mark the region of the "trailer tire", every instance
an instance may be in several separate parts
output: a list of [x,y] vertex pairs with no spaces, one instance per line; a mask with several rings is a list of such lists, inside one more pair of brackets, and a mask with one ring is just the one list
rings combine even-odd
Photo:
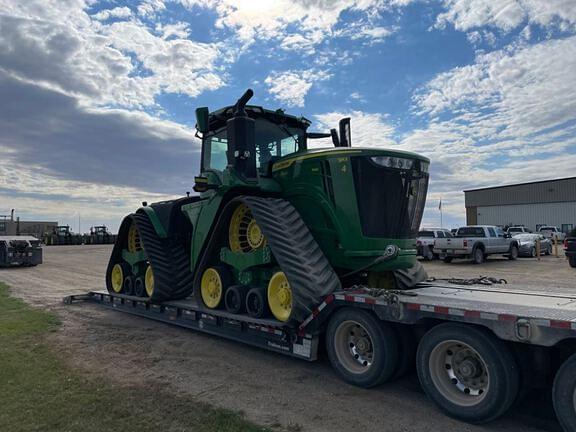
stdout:
[[326,344],[328,356],[333,368],[342,379],[353,385],[365,388],[374,387],[391,379],[397,369],[399,356],[399,345],[396,333],[391,325],[377,319],[370,312],[349,308],[343,308],[336,312],[329,322],[326,335]]
[[479,424],[493,420],[504,414],[512,405],[517,397],[519,389],[519,370],[514,357],[506,344],[484,329],[460,324],[447,323],[436,326],[421,339],[417,354],[417,371],[421,385],[428,397],[446,414],[461,421]]
[[557,417],[560,423],[565,431],[576,431],[576,353],[566,360],[556,375],[553,388],[553,402]]

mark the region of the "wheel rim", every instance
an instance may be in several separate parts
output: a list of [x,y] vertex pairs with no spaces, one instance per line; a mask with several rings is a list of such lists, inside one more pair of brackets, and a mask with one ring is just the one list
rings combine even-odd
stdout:
[[269,281],[267,293],[268,301],[272,314],[280,321],[287,321],[291,315],[293,298],[291,287],[284,272],[276,272]]
[[149,265],[147,268],[145,275],[145,286],[146,294],[150,297],[151,297],[154,291],[154,277],[152,267]]
[[113,291],[119,294],[122,290],[124,280],[124,276],[123,272],[122,267],[120,264],[116,264],[113,268],[111,274],[111,283]]
[[444,398],[457,405],[469,407],[476,405],[484,400],[490,388],[490,378],[488,369],[484,360],[472,347],[460,341],[450,340],[438,344],[431,353],[429,360],[429,368],[432,380],[436,388]]
[[340,364],[347,369],[350,373],[359,374],[366,373],[371,367],[374,361],[374,344],[371,336],[361,324],[355,321],[344,321],[337,327],[334,337],[335,352]]
[[135,224],[133,222],[130,226],[128,233],[128,250],[131,254],[132,253],[136,252],[142,249],[141,244],[140,237],[137,229]]
[[260,228],[256,222],[249,207],[245,204],[240,204],[234,211],[231,218],[229,229],[229,239],[230,249],[234,252],[250,252],[265,246],[266,240]]
[[476,252],[476,262],[482,262],[483,258],[483,254],[482,250],[478,249]]
[[202,299],[205,305],[209,308],[216,308],[220,304],[222,297],[222,280],[217,270],[213,268],[208,268],[204,273],[201,280],[201,293]]

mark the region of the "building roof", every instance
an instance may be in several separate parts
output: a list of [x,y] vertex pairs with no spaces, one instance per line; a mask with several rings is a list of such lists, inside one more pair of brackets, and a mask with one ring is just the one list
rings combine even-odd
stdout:
[[557,202],[576,202],[576,177],[565,178],[508,185],[477,189],[465,190],[465,207],[528,204],[548,203]]

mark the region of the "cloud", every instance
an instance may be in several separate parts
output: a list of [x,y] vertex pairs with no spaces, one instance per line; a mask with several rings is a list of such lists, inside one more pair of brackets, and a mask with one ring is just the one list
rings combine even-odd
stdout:
[[[327,131],[335,127],[338,131],[338,123],[342,118],[351,117],[351,125],[352,145],[355,147],[377,147],[384,148],[397,146],[395,138],[395,127],[389,123],[387,116],[381,113],[370,113],[353,110],[345,112],[332,112],[313,115],[318,123],[315,123],[315,129]],[[325,147],[333,145],[328,138],[327,140],[317,140],[313,141],[314,145]]]
[[289,107],[303,107],[305,103],[305,98],[310,89],[315,82],[326,80],[330,78],[330,74],[325,71],[319,70],[314,70],[294,71],[291,70],[283,72],[273,72],[263,81],[268,87],[269,93]]
[[[160,194],[182,194],[192,186],[194,173],[198,170],[200,147],[192,131],[180,125],[167,121],[158,120],[145,113],[120,110],[106,110],[82,107],[74,98],[55,91],[35,86],[0,73],[0,99],[16,102],[0,105],[0,147],[4,166],[14,166],[29,167],[27,172],[52,178],[90,184],[105,196],[107,192],[103,185],[127,187]],[[32,190],[50,194],[51,182],[35,184]],[[58,189],[56,193],[61,194],[63,190]]]
[[543,0],[444,0],[443,4],[447,11],[438,15],[435,26],[442,29],[448,24],[452,24],[457,30],[465,31],[486,26],[497,28],[502,31],[508,32],[524,24],[531,24],[543,27],[556,27],[563,31],[576,31],[576,8],[572,0],[559,0],[555,1]]
[[101,11],[91,16],[87,12],[89,4],[79,0],[72,0],[68,2],[31,0],[24,2],[10,2],[0,0],[0,5],[7,15],[0,15],[0,67],[15,77],[80,98],[84,104],[95,106],[145,107],[156,105],[155,98],[162,93],[181,93],[194,98],[205,91],[214,90],[225,84],[218,65],[221,54],[218,45],[198,42],[187,39],[186,26],[179,22],[158,27],[159,36],[143,22],[136,19],[107,22],[108,17],[126,17],[130,9],[124,7]]
[[91,16],[96,20],[105,21],[111,18],[127,18],[132,15],[132,11],[127,7],[115,7],[117,8],[103,10]]

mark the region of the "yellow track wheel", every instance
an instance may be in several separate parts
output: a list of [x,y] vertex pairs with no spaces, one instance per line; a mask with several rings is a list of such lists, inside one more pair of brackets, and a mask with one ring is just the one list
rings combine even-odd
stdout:
[[224,290],[222,278],[217,269],[213,268],[207,268],[202,275],[201,284],[201,294],[203,302],[208,308],[215,309],[220,305],[223,297],[223,290]]
[[111,275],[111,282],[112,288],[115,293],[120,293],[122,290],[124,279],[124,272],[121,265],[119,264],[115,264],[112,270]]
[[151,298],[154,291],[154,278],[153,271],[151,265],[148,265],[148,266],[145,273],[145,281],[144,279],[146,294]]
[[230,249],[234,252],[250,252],[265,246],[266,240],[261,230],[253,216],[249,207],[245,204],[240,204],[233,212],[229,228],[229,239]]
[[293,294],[288,280],[284,272],[276,272],[269,281],[267,292],[268,304],[273,315],[279,320],[284,322],[289,320],[292,311],[293,303]]
[[128,233],[128,250],[131,254],[132,253],[136,252],[142,249],[140,238],[138,231],[135,224],[133,222],[130,226]]

